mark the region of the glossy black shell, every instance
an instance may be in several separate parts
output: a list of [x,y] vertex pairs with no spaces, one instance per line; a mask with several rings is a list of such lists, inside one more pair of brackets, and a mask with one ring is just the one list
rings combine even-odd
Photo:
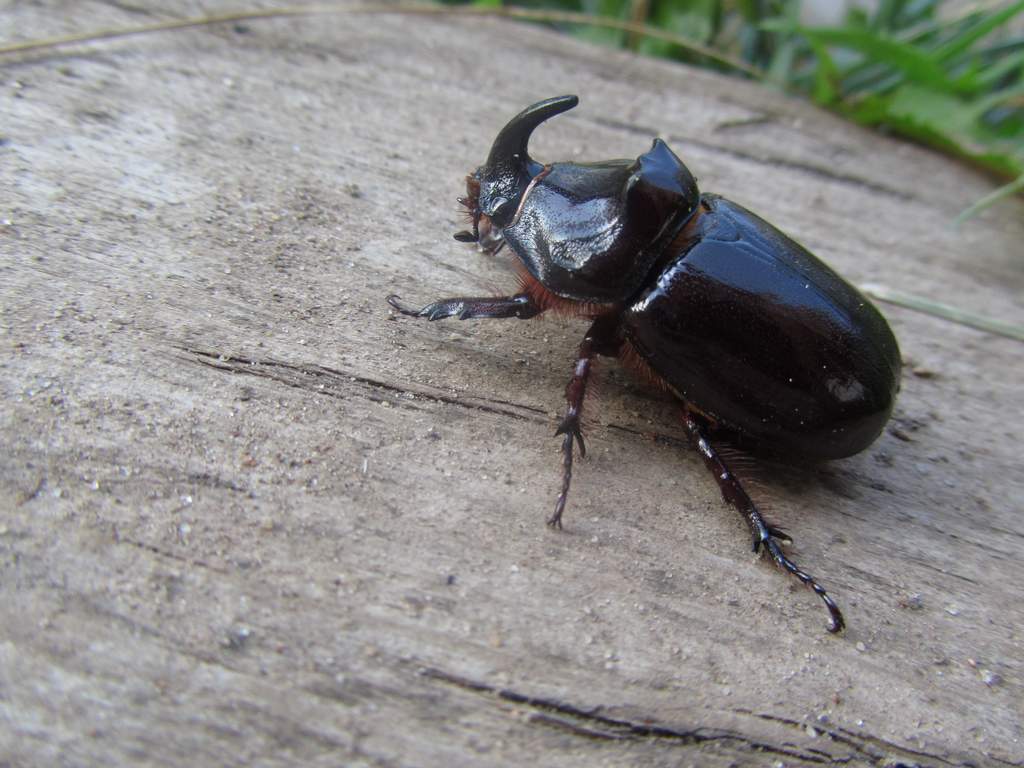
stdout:
[[883,317],[862,294],[799,244],[743,207],[714,195],[700,195],[693,175],[660,139],[634,161],[540,164],[528,155],[529,136],[542,122],[577,105],[576,96],[562,96],[533,104],[510,121],[497,136],[486,163],[473,174],[470,206],[475,232],[459,234],[460,239],[481,237],[476,224],[485,221],[486,248],[494,251],[503,240],[545,292],[580,304],[584,314],[594,307],[610,337],[603,340],[605,350],[617,343],[632,348],[651,371],[694,410],[737,435],[742,446],[823,459],[841,458],[861,451],[877,437],[891,414],[899,383],[901,363],[897,342]]
[[633,161],[621,160],[585,164],[555,163],[543,169],[525,193],[515,220],[501,230],[502,236],[530,272],[548,291],[573,300],[600,303],[624,301],[639,289],[651,267],[696,208],[699,198],[696,181],[676,155],[660,140],[655,140],[650,150]]
[[724,499],[739,511],[749,526],[754,547],[821,597],[830,614],[829,632],[840,632],[846,624],[841,611],[823,587],[785,554],[779,542],[783,534],[765,519],[715,444],[715,432],[731,432],[738,447],[786,456],[836,460],[863,450],[877,438],[890,416],[899,387],[901,360],[896,340],[884,318],[864,296],[798,243],[740,205],[715,195],[701,195],[690,171],[660,139],[634,161],[541,164],[528,155],[530,134],[545,121],[578,105],[577,96],[550,98],[527,107],[504,126],[492,144],[487,160],[467,178],[466,196],[460,199],[473,228],[455,233],[455,240],[474,243],[492,255],[506,246],[522,263],[519,292],[505,296],[445,298],[416,309],[390,295],[388,303],[401,314],[430,319],[516,318],[526,320],[553,308],[592,320],[578,348],[572,377],[566,388],[566,412],[555,433],[562,436],[562,486],[548,525],[560,528],[572,476],[574,453],[585,455],[581,417],[595,357],[617,357],[680,397],[685,434],[716,478]]
[[873,442],[889,418],[898,388],[901,364],[897,342],[883,317],[866,298],[815,256],[767,222],[737,204],[717,196],[704,195],[700,215],[661,263],[621,317],[621,332],[643,358],[681,398],[753,446],[822,459],[840,458],[859,452]]

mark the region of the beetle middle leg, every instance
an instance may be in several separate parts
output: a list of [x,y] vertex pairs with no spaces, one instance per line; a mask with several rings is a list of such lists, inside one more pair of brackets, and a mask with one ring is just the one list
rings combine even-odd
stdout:
[[563,471],[562,486],[552,515],[546,523],[553,528],[562,528],[562,518],[568,495],[572,474],[574,442],[578,442],[580,457],[584,459],[586,452],[580,422],[587,384],[591,371],[594,358],[598,355],[616,356],[618,352],[616,316],[606,315],[596,319],[589,328],[579,347],[572,377],[566,387],[567,410],[564,417],[555,434],[564,435],[562,448],[563,456]]
[[714,475],[726,502],[735,507],[745,518],[753,535],[753,549],[755,553],[763,549],[778,567],[793,575],[812,590],[823,600],[830,614],[829,632],[836,633],[844,628],[845,622],[840,609],[824,589],[809,575],[804,572],[785,556],[777,539],[786,537],[783,532],[769,525],[742,486],[723,461],[719,453],[707,439],[705,426],[691,413],[685,411],[684,422],[687,433],[693,445],[701,455],[705,464]]

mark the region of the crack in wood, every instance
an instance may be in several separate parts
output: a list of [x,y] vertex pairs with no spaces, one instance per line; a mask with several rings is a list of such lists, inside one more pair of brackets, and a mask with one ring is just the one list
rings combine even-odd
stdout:
[[197,566],[224,575],[232,573],[229,569],[218,567],[198,558],[178,554],[161,548],[156,545],[126,537],[121,535],[114,525],[114,538],[116,543],[128,545],[153,554],[191,566]]
[[[194,356],[193,361],[215,369],[267,378],[297,388],[328,396],[337,394],[324,388],[325,379],[331,381],[355,383],[394,394],[400,398],[396,404],[408,405],[404,398],[413,397],[433,402],[501,415],[524,421],[547,422],[546,413],[540,408],[504,401],[498,401],[475,397],[459,397],[444,394],[438,390],[421,386],[401,385],[367,377],[352,372],[319,365],[301,365],[270,359],[259,360],[185,347],[178,348]],[[315,379],[317,383],[311,386],[301,381],[275,374],[276,371],[286,371]],[[380,402],[385,398],[370,396],[371,401]]]
[[[782,157],[759,155],[695,138],[669,134],[665,139],[670,143],[695,146],[704,150],[764,166],[775,167],[807,174],[830,181],[857,187],[904,201],[915,199],[911,194],[854,175],[841,173],[830,168]],[[596,124],[651,138],[661,134],[657,129],[604,118],[595,118],[590,121]]]
[[19,495],[15,502],[16,506],[20,507],[37,498],[42,491],[46,483],[46,476],[42,475],[31,491],[26,491]]
[[492,696],[531,710],[529,721],[555,727],[585,738],[607,741],[663,740],[688,745],[694,745],[709,742],[734,742],[753,751],[769,753],[816,763],[847,763],[849,758],[836,758],[818,750],[802,751],[757,740],[738,732],[714,728],[681,729],[649,721],[640,722],[610,717],[599,713],[600,707],[586,709],[558,700],[526,695],[510,689],[495,686],[432,667],[423,667],[418,672],[422,676],[479,694]]
[[[551,422],[546,412],[539,407],[475,396],[453,396],[444,394],[439,390],[421,385],[397,384],[326,366],[294,364],[272,359],[255,359],[180,346],[179,349],[195,357],[190,360],[217,370],[256,376],[322,395],[333,396],[338,394],[322,387],[324,377],[355,383],[394,394],[397,400],[386,400],[393,405],[408,406],[410,396],[433,403],[455,406],[542,424]],[[684,449],[689,446],[683,438],[650,430],[642,430],[615,424],[603,424],[604,429],[646,439],[651,439],[658,443]],[[273,373],[279,369],[307,376],[316,381],[313,385]],[[374,402],[382,402],[386,398],[370,396]]]
[[[735,742],[750,750],[781,755],[820,764],[846,764],[856,760],[863,760],[880,768],[921,768],[939,764],[956,768],[972,768],[976,763],[946,758],[940,755],[906,747],[873,735],[855,732],[839,726],[811,725],[816,733],[851,749],[855,754],[836,756],[815,748],[798,748],[794,745],[777,745],[749,737],[741,732],[714,728],[686,729],[659,724],[653,720],[633,721],[600,714],[601,706],[586,709],[559,700],[527,695],[513,690],[492,685],[432,667],[423,667],[418,670],[421,676],[479,694],[486,695],[530,709],[528,721],[560,729],[585,738],[607,741],[621,741],[654,739],[693,745],[709,742]],[[779,724],[805,733],[809,725],[792,719],[743,709],[734,709],[735,713]],[[1018,768],[1024,764],[994,758],[998,764]]]
[[[836,742],[845,744],[876,764],[888,768],[923,766],[919,763],[893,759],[895,755],[909,756],[915,759],[920,758],[959,768],[973,768],[975,762],[951,760],[943,756],[906,747],[870,734],[855,732],[841,726],[827,727],[822,724],[812,724],[815,730]],[[808,727],[806,723],[775,715],[743,709],[735,709],[737,713],[754,717],[803,731]],[[1016,768],[1020,768],[1024,763],[1006,761],[988,756],[999,764]]]
[[762,112],[748,117],[722,120],[715,123],[713,128],[713,132],[722,132],[753,127],[759,127],[780,121],[778,115]]
[[251,493],[251,489],[243,485],[237,483],[210,472],[190,472],[185,475],[186,482],[192,483],[196,485],[242,493]]
[[773,156],[763,156],[688,137],[669,136],[669,141],[680,144],[689,144],[714,153],[765,166],[790,170],[811,175],[817,178],[867,190],[873,193],[882,194],[901,201],[910,201],[915,198],[908,193],[854,175],[841,173],[828,168],[809,163]]

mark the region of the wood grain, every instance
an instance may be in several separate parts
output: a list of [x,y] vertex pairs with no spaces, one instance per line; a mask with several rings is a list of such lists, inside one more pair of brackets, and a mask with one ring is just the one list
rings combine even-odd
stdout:
[[[3,463],[0,481],[0,765],[818,765],[1023,765],[1021,344],[887,306],[908,366],[892,428],[865,454],[808,471],[763,467],[755,493],[796,540],[790,551],[844,606],[850,629],[832,638],[818,600],[751,555],[745,528],[684,442],[672,405],[605,360],[586,409],[589,458],[579,464],[562,534],[544,528],[559,484],[557,416],[583,321],[425,323],[394,317],[383,300],[392,291],[413,302],[512,286],[511,265],[452,242],[463,175],[481,162],[497,129],[522,106],[555,93],[580,93],[581,107],[539,130],[532,148],[541,159],[636,156],[659,134],[682,155],[705,189],[730,196],[788,231],[856,282],[873,282],[1018,323],[1024,318],[1024,205],[1015,199],[954,230],[954,214],[990,189],[990,182],[944,157],[873,134],[755,85],[573,42],[550,31],[511,23],[387,16],[266,21],[153,35],[0,60],[0,282]],[[8,4],[1,27],[23,38],[160,18],[162,3]],[[230,4],[179,4],[183,15]]]

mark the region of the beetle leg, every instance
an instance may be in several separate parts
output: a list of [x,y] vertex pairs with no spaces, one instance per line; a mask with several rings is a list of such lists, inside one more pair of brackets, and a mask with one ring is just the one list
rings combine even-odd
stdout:
[[744,516],[754,537],[753,550],[757,552],[763,549],[778,567],[793,575],[818,595],[824,602],[830,614],[829,632],[837,633],[846,626],[842,613],[828,593],[809,575],[804,572],[785,556],[776,537],[786,537],[781,531],[767,524],[754,503],[706,437],[704,427],[693,414],[686,412],[684,422],[689,438],[702,457],[706,466],[714,474],[726,502],[731,504]]
[[459,319],[508,318],[529,319],[539,314],[542,310],[530,295],[523,293],[505,297],[458,297],[439,300],[419,309],[414,308],[404,304],[396,294],[387,297],[388,303],[401,314],[417,317],[425,317],[431,321],[457,316]]
[[617,355],[617,346],[613,343],[616,327],[614,316],[604,316],[597,319],[592,323],[578,349],[573,375],[566,387],[567,408],[565,416],[554,435],[564,435],[562,447],[563,457],[563,472],[562,485],[553,514],[547,521],[548,526],[561,529],[561,521],[567,499],[572,473],[574,442],[578,442],[580,457],[584,459],[586,452],[580,421],[587,383],[591,372],[594,357],[600,354]]
[[547,522],[549,526],[561,529],[562,525],[561,521],[566,503],[572,475],[574,441],[578,441],[581,459],[585,457],[586,451],[581,429],[580,420],[587,382],[590,372],[594,355],[592,342],[588,335],[580,345],[573,375],[566,388],[567,409],[565,416],[554,435],[564,435],[562,446],[563,458],[563,473],[561,490],[557,499],[554,512]]

